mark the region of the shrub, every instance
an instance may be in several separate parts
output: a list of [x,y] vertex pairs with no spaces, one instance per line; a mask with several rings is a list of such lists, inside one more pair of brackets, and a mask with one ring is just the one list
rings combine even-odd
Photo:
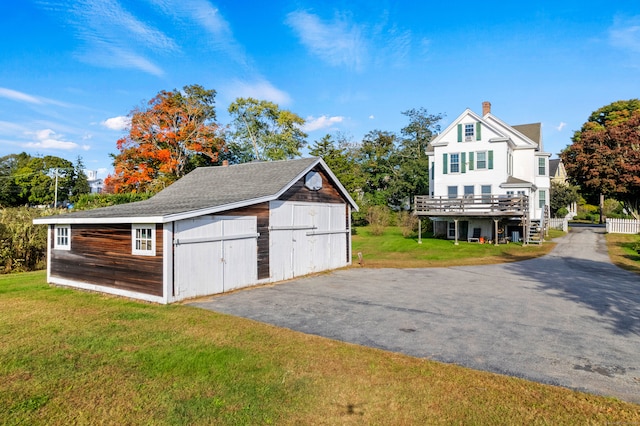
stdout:
[[415,234],[418,229],[418,217],[414,215],[407,211],[400,211],[397,215],[397,220],[398,224],[401,228],[402,234],[405,238]]
[[390,212],[388,207],[380,205],[376,205],[368,208],[367,213],[367,220],[370,226],[371,234],[378,236],[383,234],[385,227],[389,225],[390,219]]
[[25,207],[4,208],[0,212],[0,273],[19,272],[42,269],[46,266],[47,226],[33,224],[33,219],[44,215],[52,214],[50,210],[42,210]]

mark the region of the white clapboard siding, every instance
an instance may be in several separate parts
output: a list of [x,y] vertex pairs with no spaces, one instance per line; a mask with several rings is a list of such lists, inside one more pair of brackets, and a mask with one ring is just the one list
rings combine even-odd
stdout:
[[640,233],[640,221],[631,219],[618,219],[606,218],[606,231],[609,233],[634,234]]

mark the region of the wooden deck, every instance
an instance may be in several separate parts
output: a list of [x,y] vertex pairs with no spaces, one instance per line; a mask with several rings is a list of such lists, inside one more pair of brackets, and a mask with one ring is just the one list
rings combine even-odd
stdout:
[[528,215],[529,200],[527,196],[517,196],[511,197],[500,195],[485,195],[481,196],[471,196],[459,198],[452,198],[444,197],[432,198],[428,196],[415,196],[415,203],[414,214],[421,216],[439,216],[444,217],[448,216],[455,217],[465,216],[484,217],[522,217]]

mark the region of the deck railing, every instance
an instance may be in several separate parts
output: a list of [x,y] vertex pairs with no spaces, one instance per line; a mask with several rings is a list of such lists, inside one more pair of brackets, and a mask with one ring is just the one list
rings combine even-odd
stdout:
[[466,214],[481,213],[497,213],[512,214],[520,216],[528,212],[529,201],[527,196],[523,195],[517,196],[491,195],[482,195],[478,196],[467,196],[459,198],[419,196],[415,196],[414,201],[414,212],[419,215],[436,215],[439,213],[462,213]]

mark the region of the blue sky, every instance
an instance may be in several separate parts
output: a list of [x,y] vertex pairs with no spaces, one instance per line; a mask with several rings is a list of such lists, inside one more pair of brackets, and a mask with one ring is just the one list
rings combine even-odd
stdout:
[[592,111],[619,99],[640,98],[640,2],[548,1],[517,2],[351,1],[287,1],[253,2],[192,0],[50,0],[4,1],[0,7],[0,156],[25,151],[34,155],[56,155],[74,161],[80,155],[88,169],[99,170],[102,178],[110,171],[116,140],[124,135],[125,115],[159,92],[194,84],[217,90],[216,104],[219,123],[228,124],[227,106],[239,96],[271,100],[305,118],[310,143],[329,133],[342,132],[357,141],[373,129],[398,132],[407,122],[401,111],[424,106],[431,113],[444,113],[443,128],[467,107],[480,113],[482,101],[491,101],[493,114],[510,124],[542,122],[545,150],[555,154],[564,148]]

